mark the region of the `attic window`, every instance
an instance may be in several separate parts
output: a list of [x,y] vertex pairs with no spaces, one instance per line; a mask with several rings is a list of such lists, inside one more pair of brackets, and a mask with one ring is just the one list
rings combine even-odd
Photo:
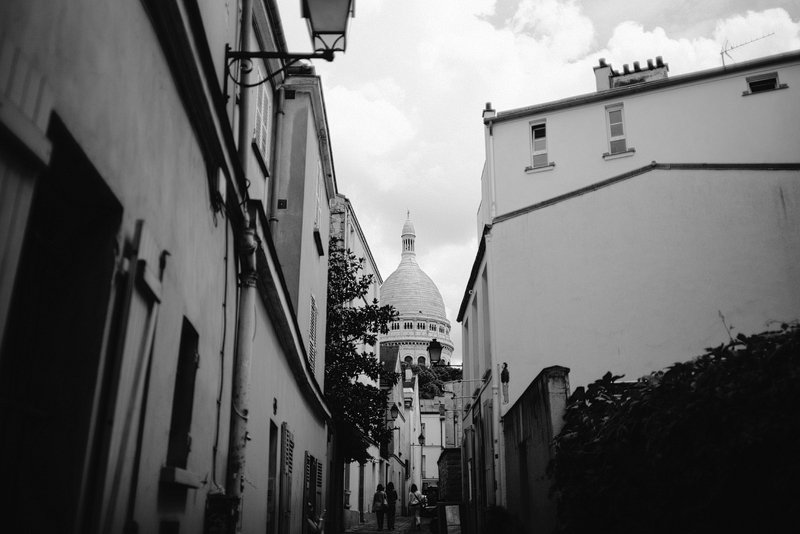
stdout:
[[766,92],[774,90],[788,88],[788,85],[779,83],[777,71],[748,77],[746,79],[748,90],[743,92],[742,95],[746,96],[757,93]]

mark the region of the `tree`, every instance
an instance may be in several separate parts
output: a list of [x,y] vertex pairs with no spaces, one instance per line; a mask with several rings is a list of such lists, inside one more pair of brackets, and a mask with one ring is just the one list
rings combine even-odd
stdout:
[[377,382],[382,378],[394,386],[399,376],[393,370],[386,373],[373,352],[360,350],[361,345],[376,346],[378,333],[388,333],[389,323],[396,318],[398,312],[391,306],[380,306],[376,298],[370,303],[365,298],[373,281],[373,275],[362,273],[365,260],[342,248],[334,238],[329,243],[329,259],[325,383],[325,397],[334,417],[334,427],[342,460],[363,462],[369,459],[367,438],[380,444],[388,440],[390,433],[386,428],[385,415],[388,402],[388,390],[357,380],[361,376]]
[[448,365],[439,365],[428,367],[423,366],[411,365],[412,372],[418,376],[420,397],[424,399],[432,399],[437,396],[442,396],[444,391],[444,383],[462,379],[462,369],[459,367],[452,367]]

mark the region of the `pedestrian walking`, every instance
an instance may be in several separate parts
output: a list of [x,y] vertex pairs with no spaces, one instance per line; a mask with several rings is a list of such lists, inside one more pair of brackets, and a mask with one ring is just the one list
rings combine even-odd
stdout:
[[410,491],[408,498],[409,502],[409,507],[414,517],[414,525],[417,530],[421,530],[421,522],[420,515],[423,502],[423,496],[418,490],[416,484],[411,484]]
[[386,511],[387,525],[387,530],[394,530],[396,510],[396,503],[398,499],[397,491],[395,490],[393,482],[387,482],[386,495],[388,506]]
[[377,516],[377,523],[379,531],[383,530],[383,526],[384,516],[387,510],[388,506],[387,496],[385,492],[382,484],[378,484],[375,493],[373,497],[372,510]]

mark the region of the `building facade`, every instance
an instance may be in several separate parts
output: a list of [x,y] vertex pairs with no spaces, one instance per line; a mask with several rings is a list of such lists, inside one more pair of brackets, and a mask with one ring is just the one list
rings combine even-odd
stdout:
[[223,3],[165,0],[106,5],[83,0],[45,3],[14,0],[0,4],[0,212],[0,379],[2,383],[0,473],[16,489],[6,504],[10,530],[33,532],[303,532],[309,505],[318,511],[327,506],[329,413],[323,398],[327,248],[331,201],[337,193],[320,80],[308,67],[277,74],[284,62],[276,59],[254,61],[251,82],[275,72],[273,80],[251,89],[235,86],[228,77],[248,81],[236,65],[227,74],[225,48],[274,51],[287,49],[274,0]]
[[[478,215],[479,246],[457,319],[463,324],[464,379],[482,380],[465,415],[465,466],[470,480],[465,492],[479,527],[484,509],[509,503],[505,454],[507,437],[499,423],[544,367],[568,366],[572,387],[585,385],[609,371],[633,379],[699,353],[738,332],[749,333],[765,330],[775,321],[792,321],[800,317],[800,164],[796,141],[800,135],[800,106],[796,106],[800,75],[800,53],[793,52],[671,78],[661,58],[619,73],[603,61],[595,69],[597,92],[509,111],[484,110],[486,161],[481,181],[482,199]],[[508,382],[501,380],[502,364],[507,363]]]

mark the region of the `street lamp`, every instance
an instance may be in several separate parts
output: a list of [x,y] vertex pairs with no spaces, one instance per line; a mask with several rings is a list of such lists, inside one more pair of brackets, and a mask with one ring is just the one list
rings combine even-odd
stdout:
[[[292,53],[280,51],[267,52],[263,51],[233,51],[227,43],[225,47],[225,94],[227,94],[227,79],[230,78],[234,84],[244,87],[255,87],[268,81],[298,61],[305,59],[323,59],[327,61],[333,61],[335,52],[344,52],[346,47],[346,35],[349,19],[354,13],[354,0],[302,0],[302,16],[306,18],[310,37],[314,47],[314,53]],[[253,83],[244,83],[235,77],[233,66],[242,61],[246,62],[241,66],[243,72],[248,73],[253,70],[252,59],[280,59],[284,61],[283,67],[261,79]]]
[[434,337],[427,347],[427,351],[429,356],[429,360],[432,365],[438,365],[441,360],[441,354],[443,346]]

